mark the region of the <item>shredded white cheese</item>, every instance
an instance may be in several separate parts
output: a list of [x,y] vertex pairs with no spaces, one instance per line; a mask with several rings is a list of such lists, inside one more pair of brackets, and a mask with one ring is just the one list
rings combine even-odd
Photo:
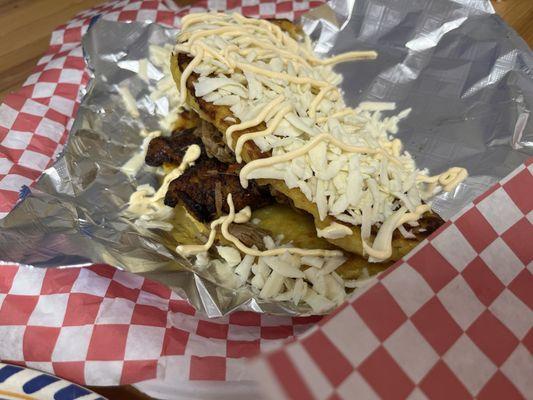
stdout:
[[[242,257],[240,252],[231,246],[217,246],[216,248],[222,260],[210,259],[205,251],[196,254],[194,265],[201,270],[210,266],[214,268],[221,283],[228,287],[237,288],[249,284],[251,288],[259,298],[267,300],[287,301],[297,305],[304,303],[310,307],[314,313],[323,313],[341,304],[346,299],[346,288],[350,288],[359,283],[359,280],[345,282],[334,272],[346,259],[341,256],[326,257],[322,256],[300,256],[286,252],[270,256],[260,256],[246,255]],[[290,249],[289,245],[281,243],[268,236],[265,239],[265,244],[272,249]],[[368,275],[363,275],[362,279],[367,279]],[[310,267],[303,271],[305,266]]]
[[123,100],[124,106],[126,110],[131,116],[135,118],[139,118],[140,114],[136,104],[135,100],[128,87],[123,86],[119,86],[117,89],[119,94]]
[[[299,188],[308,199],[316,204],[321,220],[329,215],[345,223],[362,226],[364,248],[372,261],[381,261],[390,257],[392,232],[400,226],[397,221],[403,220],[416,221],[422,214],[420,206],[440,190],[451,191],[468,175],[463,168],[453,168],[432,178],[424,171],[418,170],[410,154],[402,151],[401,141],[392,136],[398,132],[398,122],[409,114],[410,109],[391,116],[383,115],[395,110],[395,104],[388,102],[364,102],[354,109],[347,106],[337,86],[343,79],[331,68],[336,63],[377,57],[375,52],[352,52],[325,59],[316,58],[309,42],[299,43],[275,25],[263,20],[249,19],[237,14],[205,13],[186,15],[174,52],[186,54],[193,58],[181,75],[181,100],[185,99],[185,82],[192,72],[200,75],[195,86],[196,95],[207,101],[229,105],[235,118],[241,121],[230,126],[225,133],[227,144],[234,149],[239,162],[244,143],[251,140],[264,152],[271,152],[271,156],[248,162],[240,172],[241,184],[246,188],[248,180],[262,178],[283,180],[289,188]],[[267,129],[242,135],[234,144],[233,133],[256,126],[265,122]],[[321,234],[335,238],[349,230],[337,227]],[[371,226],[380,226],[374,243],[368,243]]]
[[[276,26],[265,21],[248,19],[236,14],[189,14],[183,18],[182,30],[174,51],[188,54],[193,58],[183,73],[178,92],[169,75],[159,79],[151,97],[167,117],[161,127],[170,130],[186,97],[186,80],[193,72],[199,75],[195,87],[196,95],[215,104],[229,106],[234,116],[226,116],[225,121],[233,124],[225,133],[227,143],[234,151],[239,162],[244,144],[251,140],[264,152],[270,152],[271,156],[250,162],[240,172],[241,184],[246,187],[249,179],[269,178],[283,180],[289,188],[297,188],[317,206],[320,217],[333,216],[339,221],[317,231],[317,236],[333,240],[354,234],[349,225],[361,225],[363,246],[371,261],[381,261],[390,257],[392,235],[397,228],[406,237],[413,235],[402,226],[412,226],[429,207],[425,202],[439,190],[452,191],[467,175],[463,168],[453,168],[438,176],[428,176],[427,172],[418,170],[411,156],[402,150],[401,141],[395,138],[400,120],[408,115],[410,110],[404,110],[395,115],[388,115],[396,109],[393,102],[363,102],[356,108],[347,107],[337,86],[343,80],[331,67],[337,63],[377,57],[375,52],[352,52],[325,59],[316,58],[308,41],[300,44]],[[231,195],[227,196],[230,213],[212,222],[208,240],[202,245],[179,245],[175,251],[185,256],[195,255],[197,268],[204,269],[212,266],[221,280],[236,288],[248,283],[259,298],[305,303],[316,313],[324,312],[343,302],[348,288],[359,287],[368,280],[368,272],[356,281],[345,281],[335,272],[346,260],[341,251],[297,248],[269,236],[264,238],[265,251],[248,247],[229,232],[229,225],[251,221],[250,207],[235,211]],[[170,230],[173,210],[162,203],[171,181],[179,176],[201,153],[194,144],[188,150],[181,165],[166,176],[158,191],[148,185],[139,186],[132,195],[126,212],[136,218],[135,224],[144,229],[156,228]],[[150,51],[152,64],[168,68],[171,48],[152,47]],[[207,251],[214,245],[218,229],[230,245],[216,246],[220,259],[210,259]],[[123,167],[125,173],[135,171],[151,137],[146,137],[139,154]],[[256,126],[265,122],[266,130],[246,133],[234,141],[233,133]],[[140,79],[150,81],[150,62],[139,62]],[[121,95],[130,114],[138,114],[130,92]],[[368,243],[371,227],[380,226],[373,243]]]

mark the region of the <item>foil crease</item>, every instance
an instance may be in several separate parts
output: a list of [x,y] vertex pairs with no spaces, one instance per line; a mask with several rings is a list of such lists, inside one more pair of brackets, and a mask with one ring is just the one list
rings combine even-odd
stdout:
[[[399,137],[420,166],[435,174],[452,166],[466,167],[471,176],[453,192],[439,195],[433,202],[434,209],[445,218],[450,217],[533,154],[533,122],[530,115],[533,104],[533,54],[525,42],[496,15],[487,0],[334,0],[305,14],[300,22],[316,43],[315,49],[319,54],[332,55],[351,50],[375,49],[380,55],[376,61],[341,64],[337,68],[344,76],[343,88],[348,105],[355,105],[362,101],[395,101],[399,109],[412,108],[410,116],[400,124]],[[308,308],[260,300],[247,288],[230,289],[215,271],[195,271],[192,265],[162,244],[167,239],[164,233],[142,234],[122,214],[130,195],[139,184],[158,184],[151,168],[144,167],[132,178],[119,170],[139,149],[143,138],[139,134],[142,129],[149,131],[160,129],[159,120],[170,112],[168,102],[151,100],[152,85],[170,72],[149,64],[150,84],[137,75],[139,60],[149,58],[150,45],[174,44],[177,30],[153,24],[112,22],[99,19],[84,37],[83,45],[91,77],[65,149],[51,168],[47,169],[28,195],[0,223],[0,259],[37,267],[72,267],[94,263],[106,263],[165,283],[210,318],[238,309],[287,315],[305,315]],[[138,118],[131,115],[118,91],[124,86],[130,90],[139,113]]]

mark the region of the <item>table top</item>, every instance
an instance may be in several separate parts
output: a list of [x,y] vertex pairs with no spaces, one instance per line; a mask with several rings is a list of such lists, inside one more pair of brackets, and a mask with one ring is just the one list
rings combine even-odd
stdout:
[[[37,61],[48,47],[51,33],[56,26],[66,22],[78,12],[102,3],[102,0],[0,0],[0,102],[9,93],[17,90],[33,69]],[[531,47],[533,47],[533,0],[493,0],[493,4],[498,14],[520,34]],[[91,388],[111,399],[148,399],[132,387],[121,387],[119,388]],[[180,5],[191,0],[176,0]]]

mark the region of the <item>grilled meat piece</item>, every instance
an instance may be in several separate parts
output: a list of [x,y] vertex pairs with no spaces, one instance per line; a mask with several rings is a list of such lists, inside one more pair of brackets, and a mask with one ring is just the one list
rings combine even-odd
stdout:
[[236,237],[243,243],[248,247],[256,246],[259,250],[263,251],[267,249],[266,248],[263,239],[266,236],[272,236],[272,234],[269,230],[262,229],[250,223],[245,223],[241,224],[232,224],[228,227],[230,233]]
[[238,174],[239,165],[222,163],[216,159],[205,156],[201,156],[192,167],[188,168],[180,177],[171,182],[164,201],[166,205],[173,207],[181,200],[189,212],[198,220],[202,222],[208,222],[229,211],[226,199],[231,192],[236,211],[248,206],[255,209],[271,203],[272,199],[267,189],[252,183],[247,189],[241,187]]
[[169,163],[177,165],[181,164],[184,155],[188,147],[193,144],[201,145],[202,143],[200,139],[193,134],[194,128],[181,131],[175,132],[169,137],[158,137],[151,140],[148,147],[145,159],[145,161],[148,165],[156,167],[161,166],[165,163]]
[[224,163],[235,163],[235,157],[233,153],[224,142],[220,133],[213,125],[206,121],[200,120],[198,128],[193,132],[196,136],[200,137],[205,147],[208,156],[213,157]]
[[[173,207],[181,200],[189,212],[200,222],[208,222],[229,211],[226,200],[228,194],[231,192],[236,211],[250,205],[254,209],[274,202],[268,189],[252,182],[247,189],[241,187],[238,174],[241,166],[234,163],[225,163],[216,158],[210,158],[205,146],[200,137],[205,138],[218,132],[208,124],[202,124],[197,128],[175,132],[169,137],[162,137],[154,138],[149,144],[145,160],[148,165],[155,166],[160,166],[166,163],[176,165],[180,164],[188,147],[193,144],[199,145],[202,151],[200,157],[178,178],[171,182],[164,201],[166,205]],[[215,150],[218,155],[227,150]],[[211,145],[212,149],[221,147],[218,145]]]
[[149,144],[145,160],[148,165],[157,167],[167,163],[179,165],[188,146],[195,144],[200,145],[202,152],[211,158],[213,157],[224,163],[236,163],[235,158],[233,153],[226,145],[217,129],[211,124],[200,119],[198,127],[174,132],[171,137],[158,137],[153,139]]

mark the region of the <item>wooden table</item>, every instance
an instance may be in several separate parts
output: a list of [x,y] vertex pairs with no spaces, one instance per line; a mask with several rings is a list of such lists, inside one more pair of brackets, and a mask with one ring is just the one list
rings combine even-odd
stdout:
[[[26,78],[30,74],[36,63],[48,46],[50,34],[56,26],[66,22],[78,12],[102,3],[102,0],[0,0],[0,103],[6,94],[17,90]],[[501,0],[492,2],[496,10],[533,48],[533,0]],[[92,388],[112,400],[129,399],[149,399],[129,386],[118,388]],[[176,0],[180,4],[186,3],[190,0]]]
[[[66,22],[75,14],[82,10],[100,4],[102,0],[0,0],[0,102],[7,93],[17,90],[31,72],[37,61],[48,46],[51,31],[58,25]],[[497,11],[533,48],[533,0],[497,0],[492,3]],[[177,0],[176,2],[182,4],[191,0]]]

